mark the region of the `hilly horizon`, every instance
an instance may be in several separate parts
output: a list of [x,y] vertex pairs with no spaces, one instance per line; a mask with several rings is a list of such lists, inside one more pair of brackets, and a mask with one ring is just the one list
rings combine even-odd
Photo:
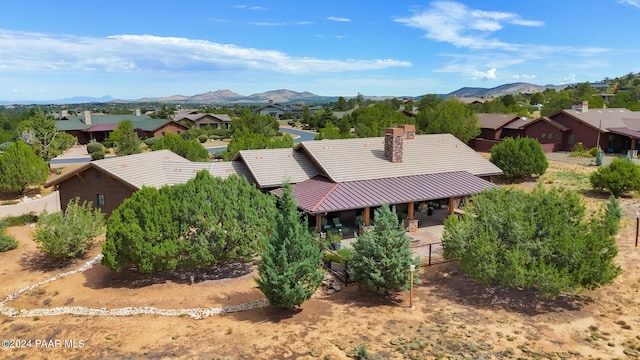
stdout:
[[[174,95],[162,97],[144,97],[136,99],[119,99],[106,95],[98,98],[94,97],[78,96],[54,100],[44,100],[0,101],[2,105],[19,104],[25,105],[32,104],[68,104],[121,102],[130,103],[144,103],[207,104],[216,105],[237,104],[246,105],[268,103],[271,99],[276,103],[325,103],[336,101],[341,95],[325,96],[317,95],[307,91],[299,92],[287,89],[274,90],[252,94],[247,96],[239,94],[229,89],[222,89],[189,96],[185,95]],[[497,97],[512,94],[527,94],[541,92],[547,89],[561,90],[574,84],[558,85],[539,85],[521,82],[505,84],[493,88],[473,87],[464,87],[447,94],[436,94],[443,97]],[[380,100],[391,98],[401,98],[418,99],[423,96],[396,96],[392,95],[384,96],[369,96],[362,94],[365,99]],[[355,96],[342,96],[346,99],[352,98]]]

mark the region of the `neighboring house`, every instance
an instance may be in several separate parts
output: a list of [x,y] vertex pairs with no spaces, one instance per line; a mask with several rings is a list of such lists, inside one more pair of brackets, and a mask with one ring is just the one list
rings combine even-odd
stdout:
[[205,113],[189,112],[185,113],[183,112],[179,112],[173,117],[173,121],[177,122],[182,124],[189,123],[198,128],[209,126],[214,129],[229,129],[231,121],[231,117],[227,114],[219,114]]
[[464,104],[482,104],[487,101],[486,99],[479,97],[468,97],[460,96],[462,97],[455,96],[455,99],[459,102],[460,102]]
[[309,217],[309,223],[320,231],[327,219],[339,218],[344,226],[370,225],[373,209],[386,203],[393,205],[410,220],[414,219],[414,211],[420,204],[432,202],[448,206],[450,214],[461,199],[494,186],[490,181],[491,176],[503,174],[500,169],[450,134],[415,135],[415,125],[386,129],[385,137],[311,141],[299,142],[294,148],[278,149],[243,150],[230,162],[192,163],[168,151],[147,153],[106,159],[92,162],[45,185],[58,187],[63,207],[75,196],[96,202],[109,213],[125,198],[143,185],[152,186],[168,185],[185,182],[199,170],[206,169],[216,176],[243,175],[260,190],[280,194],[282,185],[287,181],[292,184],[294,194],[299,206]]
[[585,148],[591,148],[599,145],[606,153],[625,153],[631,149],[637,150],[639,148],[638,139],[640,139],[640,112],[620,108],[589,109],[587,101],[575,105],[571,110],[563,110],[547,117],[560,125],[568,129],[565,133],[566,137],[562,151],[568,151],[580,141]]
[[143,186],[149,186],[158,188],[165,185],[172,185],[186,182],[200,170],[207,169],[213,174],[220,177],[226,177],[232,174],[248,175],[242,164],[229,162],[192,162],[168,150],[160,150],[131,155],[110,157],[105,159],[89,162],[76,169],[45,184],[45,187],[53,186],[59,191],[61,208],[64,212],[69,201],[77,197],[84,201],[91,201],[95,207],[99,208],[108,215],[121,204],[123,200],[129,197]]
[[165,119],[154,119],[146,115],[141,115],[138,110],[135,115],[103,115],[93,114],[89,111],[85,111],[79,116],[74,116],[63,113],[58,116],[55,121],[57,129],[68,133],[76,137],[79,144],[86,144],[92,141],[102,142],[109,136],[111,132],[117,128],[120,122],[127,120],[131,121],[134,129],[142,139],[161,136],[167,133],[174,133],[179,134],[187,129],[187,127],[174,121]]
[[490,150],[493,146],[500,143],[505,137],[527,137],[536,138],[541,144],[545,152],[560,151],[566,148],[566,142],[568,138],[565,134],[569,129],[549,118],[545,117],[533,120],[514,114],[478,113],[477,115],[479,124],[482,132],[475,138],[470,141],[469,145],[476,150],[486,152]]
[[[268,115],[280,120],[285,118],[285,114],[289,114],[300,117],[304,114],[305,108],[300,106],[282,105],[274,102],[270,99],[268,105],[255,110],[255,113],[262,115]],[[309,113],[312,114],[321,109],[321,106],[316,106],[312,107],[309,107]]]

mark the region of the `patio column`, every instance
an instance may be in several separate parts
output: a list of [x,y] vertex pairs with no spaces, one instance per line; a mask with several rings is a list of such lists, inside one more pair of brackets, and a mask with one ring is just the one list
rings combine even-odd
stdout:
[[315,215],[316,221],[316,232],[319,233],[321,232],[321,215],[320,213],[316,213]]
[[448,214],[451,215],[452,215],[454,210],[455,204],[455,199],[454,197],[450,197],[449,200],[449,205]]
[[408,205],[408,220],[414,220],[414,202],[409,202]]
[[365,227],[370,225],[370,209],[369,207],[365,207],[364,210],[363,218]]
[[636,148],[636,143],[637,139],[636,138],[632,138],[631,141],[631,145],[630,149],[632,149],[632,150]]

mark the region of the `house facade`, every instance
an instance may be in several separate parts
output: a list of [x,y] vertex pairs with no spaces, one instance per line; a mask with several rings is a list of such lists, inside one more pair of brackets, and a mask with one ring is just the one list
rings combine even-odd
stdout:
[[89,111],[85,111],[80,115],[76,116],[64,114],[56,118],[55,122],[58,130],[71,134],[77,138],[79,144],[86,144],[93,141],[102,142],[116,129],[121,122],[126,120],[131,121],[134,129],[142,139],[159,136],[168,133],[172,133],[179,134],[187,130],[186,126],[171,120],[161,119],[154,119],[146,115],[141,115],[139,111],[135,115],[113,115],[93,114]]
[[202,128],[208,126],[214,129],[229,129],[231,121],[231,117],[227,114],[200,113],[196,112],[179,112],[173,116],[173,121],[183,124],[189,124],[198,128]]

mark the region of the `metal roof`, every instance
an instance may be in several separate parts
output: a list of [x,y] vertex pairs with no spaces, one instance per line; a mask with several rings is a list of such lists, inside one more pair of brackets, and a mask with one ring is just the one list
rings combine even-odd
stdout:
[[[403,141],[403,162],[393,163],[384,156],[384,137],[368,138],[358,138],[334,140],[307,141],[299,143],[295,148],[304,151],[309,157],[312,163],[317,164],[319,171],[334,182],[341,182],[376,179],[460,171],[466,171],[477,176],[501,175],[503,171],[451,134],[431,134],[427,135],[416,135],[414,139]],[[276,166],[270,171],[278,171]],[[252,164],[247,164],[252,169]]]
[[632,111],[624,108],[608,108],[606,109],[588,109],[588,111],[568,110],[563,110],[560,112],[550,116],[551,120],[556,114],[564,113],[573,117],[589,125],[595,129],[601,129],[604,131],[613,128],[628,128],[632,130],[640,130],[640,112],[636,111]]
[[307,180],[319,174],[317,169],[304,154],[297,151],[291,148],[283,148],[279,149],[243,150],[235,157],[234,161],[241,160],[246,166],[257,184],[261,188],[267,188],[280,186],[285,182],[295,183]]
[[[471,195],[496,186],[489,182],[464,171],[419,175],[391,178],[334,183],[322,176],[318,176],[306,181],[292,185],[293,193],[300,208],[309,213],[318,213],[331,212],[377,206],[384,204],[393,204],[431,200]],[[271,191],[278,195],[282,195],[282,188]]]
[[116,125],[123,121],[127,120],[131,121],[134,129],[140,129],[146,131],[153,131],[167,124],[171,120],[163,119],[154,119],[146,115],[134,116],[136,115],[107,115],[91,114],[91,124],[84,124],[82,116],[65,116],[66,120],[62,119],[55,120],[57,129],[61,131],[82,130],[90,129],[102,124],[110,126],[114,123]]

